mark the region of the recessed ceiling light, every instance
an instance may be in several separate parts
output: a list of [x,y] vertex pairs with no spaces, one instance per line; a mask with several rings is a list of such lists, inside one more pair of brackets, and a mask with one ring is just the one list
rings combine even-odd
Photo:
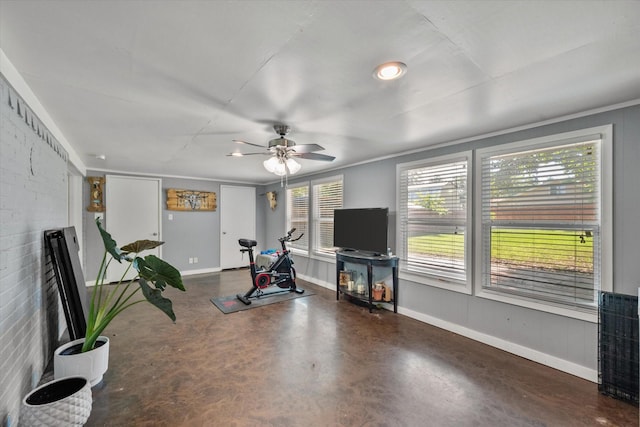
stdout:
[[399,62],[389,62],[380,65],[376,67],[373,74],[375,78],[382,80],[391,80],[396,79],[400,77],[406,73],[407,67],[405,63]]
[[244,156],[243,155],[243,153],[239,152],[235,152],[231,153],[231,156],[240,157]]
[[102,160],[106,160],[106,155],[102,154],[97,155],[96,156],[95,155],[96,159]]

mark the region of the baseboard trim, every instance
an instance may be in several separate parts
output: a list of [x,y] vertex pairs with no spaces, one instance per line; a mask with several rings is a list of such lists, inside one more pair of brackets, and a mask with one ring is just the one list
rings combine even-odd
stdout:
[[181,271],[181,275],[184,276],[194,275],[201,274],[213,273],[222,271],[223,270],[219,267],[214,267],[216,268],[207,268],[203,269],[189,270]]
[[576,376],[595,383],[599,382],[597,370],[591,369],[581,365],[517,344],[450,322],[418,312],[409,309],[398,307],[398,313],[405,315],[414,319],[446,330],[502,350],[544,365]]

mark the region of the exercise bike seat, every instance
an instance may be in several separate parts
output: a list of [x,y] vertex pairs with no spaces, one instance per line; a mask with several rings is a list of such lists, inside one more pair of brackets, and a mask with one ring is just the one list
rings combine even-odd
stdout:
[[241,238],[243,239],[239,239],[238,242],[242,247],[249,248],[255,247],[257,245],[257,241],[248,239]]

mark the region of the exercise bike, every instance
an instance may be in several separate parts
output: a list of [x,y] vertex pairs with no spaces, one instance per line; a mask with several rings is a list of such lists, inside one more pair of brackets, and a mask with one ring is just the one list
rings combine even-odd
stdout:
[[296,275],[292,260],[289,255],[289,251],[286,247],[286,242],[291,242],[299,240],[304,234],[304,233],[294,239],[290,238],[296,229],[292,228],[285,236],[278,239],[282,247],[282,251],[276,260],[268,268],[257,270],[255,263],[253,249],[257,244],[256,240],[246,239],[239,239],[240,249],[242,253],[248,252],[249,257],[252,281],[252,288],[243,295],[237,293],[236,298],[246,305],[252,304],[250,298],[258,298],[265,295],[264,289],[270,286],[277,286],[283,290],[267,293],[271,295],[282,292],[295,292],[300,294],[305,293],[303,289],[297,288],[295,283]]

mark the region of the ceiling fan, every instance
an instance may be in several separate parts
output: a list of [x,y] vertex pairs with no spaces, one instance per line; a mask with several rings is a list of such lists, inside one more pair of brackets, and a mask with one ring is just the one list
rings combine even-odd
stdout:
[[321,151],[325,149],[317,144],[304,144],[298,145],[292,140],[284,137],[290,132],[290,127],[282,124],[277,124],[273,126],[274,130],[281,137],[272,139],[268,143],[268,147],[240,140],[233,140],[234,142],[258,147],[267,149],[266,151],[260,152],[247,153],[235,152],[228,154],[228,156],[240,157],[248,155],[268,155],[272,157],[262,163],[266,170],[279,176],[285,176],[287,173],[294,174],[300,170],[301,166],[294,158],[300,158],[312,160],[329,161],[333,161],[335,157],[323,154],[316,153],[316,151]]

